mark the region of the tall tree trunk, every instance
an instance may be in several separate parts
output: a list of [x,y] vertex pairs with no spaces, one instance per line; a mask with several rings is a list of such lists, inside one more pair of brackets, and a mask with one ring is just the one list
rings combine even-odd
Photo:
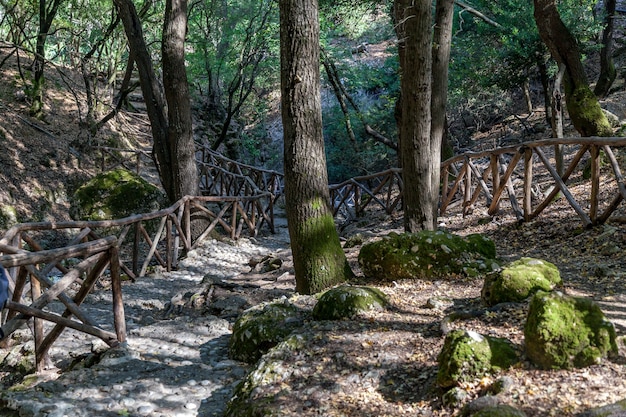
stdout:
[[164,75],[167,79],[168,100],[166,105],[165,96],[152,65],[151,57],[146,45],[140,20],[132,0],[114,0],[121,17],[133,56],[138,69],[141,88],[151,126],[153,138],[153,152],[161,181],[171,203],[186,195],[196,195],[198,186],[196,165],[192,150],[194,145],[191,133],[191,118],[186,116],[189,112],[188,90],[184,66],[183,43],[186,24],[186,10],[180,9],[181,3],[174,0],[167,2],[164,29],[163,49]]
[[431,136],[431,91],[432,71],[431,12],[431,2],[426,0],[396,0],[396,9],[401,15],[400,23],[401,31],[404,35],[404,51],[400,53],[402,104],[402,124],[400,128],[400,141],[404,187],[404,227],[407,232],[417,232],[421,230],[435,230],[438,207],[441,150],[440,143],[433,144]]
[[591,90],[580,58],[580,54],[577,42],[562,21],[559,14],[554,0],[534,0],[534,16],[540,36],[559,66],[565,65],[565,72],[563,78],[566,104],[572,123],[581,136],[609,136],[613,133],[609,123],[601,108],[595,95]]
[[435,24],[433,36],[432,53],[432,88],[431,111],[432,116],[431,127],[431,146],[440,146],[442,155],[451,157],[453,153],[450,145],[448,142],[448,136],[446,110],[448,91],[448,74],[451,44],[454,6],[454,0],[438,0],[436,4],[435,17]]
[[31,92],[32,103],[30,109],[31,116],[38,118],[43,118],[43,98],[45,79],[44,75],[45,63],[45,45],[48,34],[59,7],[63,0],[52,0],[51,4],[44,0],[39,0],[39,30],[37,35],[36,44],[35,56],[33,64],[33,84]]
[[604,0],[605,6],[605,25],[602,37],[602,47],[600,53],[600,74],[593,93],[598,97],[604,97],[608,94],[617,74],[612,56],[613,50],[613,40],[614,20],[616,8],[616,0]]
[[185,62],[184,45],[187,27],[187,0],[167,0],[166,5],[163,32],[162,52],[164,89],[168,108],[168,138],[166,142],[155,144],[155,146],[168,147],[161,152],[170,154],[171,168],[171,189],[167,194],[177,199],[186,195],[198,195],[199,186],[195,156],[195,146],[193,138],[190,98]]
[[303,294],[315,293],[350,278],[352,274],[339,240],[335,226],[330,202],[322,126],[320,87],[319,35],[318,6],[317,0],[280,0],[281,98],[281,109],[284,132],[285,193],[288,224],[296,278],[296,290]]

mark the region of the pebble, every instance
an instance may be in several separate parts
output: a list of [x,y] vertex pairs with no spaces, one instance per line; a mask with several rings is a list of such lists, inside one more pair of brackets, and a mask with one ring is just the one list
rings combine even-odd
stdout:
[[[163,319],[164,307],[174,295],[199,287],[207,273],[225,280],[250,270],[248,259],[273,253],[289,244],[287,228],[278,226],[278,234],[259,239],[256,243],[244,238],[232,244],[213,240],[204,242],[191,252],[180,262],[178,271],[156,273],[123,286],[125,312],[128,323],[128,341],[121,346],[105,351],[99,363],[90,368],[78,369],[62,373],[55,382],[64,386],[63,396],[68,402],[60,402],[59,394],[37,395],[39,388],[2,393],[3,398],[17,413],[34,417],[57,416],[88,417],[126,414],[155,417],[208,417],[223,414],[227,403],[239,381],[247,374],[247,365],[229,359],[227,355],[232,322],[213,316],[192,317],[180,315]],[[81,333],[64,331],[50,351],[50,357],[55,364],[68,359],[68,352],[77,355],[90,353],[95,342],[92,337]],[[110,302],[110,291],[103,290],[88,296],[81,306],[105,328],[110,329],[112,325],[112,314],[108,305],[103,309],[103,303]]]

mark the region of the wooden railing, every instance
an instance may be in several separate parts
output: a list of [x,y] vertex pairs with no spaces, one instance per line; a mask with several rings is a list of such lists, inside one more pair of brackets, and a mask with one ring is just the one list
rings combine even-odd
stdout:
[[[145,275],[151,267],[160,266],[169,271],[176,267],[181,249],[187,251],[217,228],[220,232],[234,239],[239,237],[245,232],[252,236],[256,236],[263,225],[273,227],[273,219],[266,213],[267,200],[272,199],[270,195],[262,194],[257,196],[207,197],[185,197],[169,207],[156,212],[135,215],[120,219],[104,221],[82,221],[25,223],[14,226],[0,239],[0,245],[7,245],[17,248],[28,247],[35,251],[50,248],[51,236],[62,246],[72,245],[81,242],[96,240],[108,235],[115,235],[120,246],[120,257],[119,261],[122,271],[132,279]],[[197,236],[193,242],[191,226],[192,220],[202,217],[203,231],[195,232]]]
[[262,193],[271,193],[276,199],[282,196],[284,187],[283,182],[284,175],[278,172],[255,167],[232,160],[206,147],[197,147],[196,158],[199,164],[200,178],[200,187],[204,195],[220,195],[224,196],[239,195],[246,195]]
[[354,218],[362,215],[366,209],[375,207],[382,208],[388,215],[401,208],[401,202],[403,186],[401,170],[397,168],[370,175],[353,178],[338,184],[330,185],[330,193],[334,216],[340,213],[347,217]]
[[[126,341],[126,331],[122,299],[119,256],[117,240],[114,236],[88,242],[75,244],[61,248],[34,252],[3,243],[0,244],[0,264],[6,268],[9,274],[9,286],[12,296],[5,306],[8,311],[6,320],[0,329],[0,339],[7,337],[24,325],[34,316],[35,359],[37,371],[43,371],[48,361],[48,351],[66,327],[72,328],[99,338],[112,347]],[[79,308],[81,304],[107,268],[111,280],[113,324],[114,332],[106,331],[91,317]],[[48,308],[50,303],[56,299],[66,307],[62,314],[51,312]],[[53,327],[45,334],[43,320],[54,323]],[[59,278],[52,280],[50,273],[57,271],[63,275]],[[70,267],[67,260],[74,261],[74,265]],[[70,316],[74,316],[79,320],[73,320]]]
[[[460,206],[465,215],[473,206],[485,204],[489,215],[495,215],[500,209],[504,192],[508,196],[510,207],[519,221],[530,221],[538,216],[561,194],[586,227],[605,222],[626,197],[626,188],[618,159],[611,148],[626,146],[626,138],[608,138],[590,137],[580,138],[548,139],[477,153],[468,153],[451,158],[442,164],[442,189],[440,214],[444,214],[449,209]],[[555,146],[569,148],[562,174],[557,173],[555,160],[548,157],[549,152],[554,152]],[[609,163],[601,170],[603,153]],[[573,187],[583,187],[576,193],[572,192]]]

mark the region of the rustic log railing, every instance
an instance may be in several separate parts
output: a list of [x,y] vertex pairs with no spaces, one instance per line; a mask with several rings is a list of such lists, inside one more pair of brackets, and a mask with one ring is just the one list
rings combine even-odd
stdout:
[[402,186],[402,180],[401,169],[395,168],[371,175],[352,178],[339,184],[330,185],[330,193],[334,216],[341,213],[348,217],[354,217],[361,216],[367,208],[371,208],[375,206],[383,209],[388,215],[401,208]]
[[146,151],[139,149],[129,149],[101,146],[97,146],[93,148],[100,154],[99,158],[100,170],[104,172],[107,171],[112,170],[118,167],[122,167],[137,174],[139,174],[143,166],[149,164],[152,159],[151,152]]
[[[0,245],[8,245],[19,248],[27,246],[35,250],[41,250],[50,246],[50,233],[55,231],[55,237],[64,245],[99,239],[104,236],[115,235],[120,246],[119,264],[122,271],[132,279],[146,275],[151,267],[159,266],[169,271],[176,267],[181,250],[189,250],[218,227],[220,232],[234,239],[238,238],[246,231],[250,235],[255,237],[263,226],[273,227],[273,220],[266,211],[267,201],[273,197],[267,193],[254,196],[239,196],[224,197],[208,196],[194,197],[188,196],[183,198],[170,207],[155,212],[135,215],[121,219],[102,221],[82,221],[26,223],[15,225],[0,240]],[[191,220],[194,216],[204,216],[206,229],[192,242]]]
[[239,195],[252,192],[259,193],[271,193],[276,200],[283,194],[283,174],[275,171],[260,168],[238,162],[228,158],[216,152],[205,146],[198,146],[196,152],[196,158],[199,162],[200,176],[200,187],[204,195]]
[[[480,152],[458,155],[443,162],[441,166],[442,187],[439,214],[443,215],[454,208],[460,207],[464,216],[481,204],[485,205],[489,216],[501,212],[503,199],[508,197],[510,208],[519,221],[530,221],[538,216],[561,194],[586,227],[605,222],[626,197],[626,187],[618,160],[612,148],[626,146],[626,138],[575,137],[577,138],[548,139]],[[335,215],[346,212],[352,217],[361,215],[366,208],[379,207],[389,214],[400,209],[403,192],[401,169],[391,169],[380,173],[354,178],[329,187]],[[554,161],[548,157],[556,145],[562,145],[570,149],[570,155],[562,175],[557,172]],[[583,201],[577,201],[570,187],[583,187]],[[607,168],[601,170],[603,153],[608,160]],[[589,168],[588,176],[582,174],[587,164]],[[608,193],[611,197],[602,197]]]
[[[35,359],[37,372],[43,371],[47,364],[49,349],[66,327],[72,328],[99,338],[112,347],[126,341],[126,331],[122,299],[119,256],[117,240],[114,236],[88,242],[75,244],[63,248],[39,251],[29,251],[4,243],[0,244],[0,262],[9,272],[9,286],[12,296],[5,306],[8,311],[6,318],[0,329],[0,339],[10,336],[14,331],[24,326],[34,316]],[[106,269],[111,279],[113,324],[114,332],[105,330],[92,318],[79,307]],[[61,315],[46,308],[55,300],[59,301],[65,306],[65,310]],[[57,280],[52,280],[49,274],[55,269],[64,275]],[[45,334],[43,320],[54,323],[53,327]],[[76,262],[73,267],[67,267],[68,259]],[[71,316],[78,318],[73,320]]]
[[[560,192],[569,205],[580,218],[584,227],[604,223],[626,197],[626,187],[618,160],[612,148],[626,146],[626,138],[576,137],[578,138],[547,139],[478,153],[468,153],[451,158],[442,164],[442,189],[440,215],[455,206],[461,206],[464,215],[476,204],[486,204],[488,215],[498,214],[504,192],[508,195],[511,209],[519,221],[529,221],[537,217],[552,203]],[[570,157],[566,159],[562,176],[558,173],[548,155],[556,145],[563,145],[571,148]],[[601,169],[602,153],[607,157],[609,167]],[[573,187],[583,187],[578,194],[579,201],[574,196]]]

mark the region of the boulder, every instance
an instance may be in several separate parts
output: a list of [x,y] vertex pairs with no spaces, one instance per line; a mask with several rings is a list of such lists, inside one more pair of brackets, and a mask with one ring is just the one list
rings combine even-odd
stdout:
[[604,358],[609,355],[617,354],[616,332],[612,323],[607,320],[597,304],[587,298],[567,296],[559,292],[550,293],[539,291],[531,300],[527,319],[524,330],[526,354],[531,361],[543,369],[568,369],[588,366],[599,363]]
[[282,390],[278,393],[270,389],[272,385],[279,385],[297,371],[292,365],[294,351],[304,348],[308,342],[305,336],[293,333],[278,344],[261,357],[244,379],[238,384],[226,407],[224,417],[250,417],[275,415],[274,405],[279,401],[279,397],[289,396],[289,390]]
[[366,312],[372,310],[382,310],[388,303],[386,295],[381,291],[375,288],[362,286],[353,286],[343,285],[331,289],[323,293],[313,309],[313,317],[318,320],[339,320],[352,317],[362,312]]
[[423,279],[440,278],[456,275],[474,277],[494,270],[499,268],[496,259],[495,244],[489,239],[481,235],[476,234],[463,237],[442,231],[423,231],[415,234],[409,233],[399,234],[391,233],[382,240],[363,245],[359,254],[359,262],[364,275],[371,279],[386,281],[419,278]]
[[135,214],[149,213],[163,208],[167,200],[163,192],[157,187],[149,183],[139,176],[125,169],[119,168],[96,176],[76,190],[71,199],[70,216],[75,220],[107,220],[123,218]]
[[506,339],[482,335],[473,331],[455,330],[447,334],[442,350],[438,356],[439,369],[437,375],[437,384],[442,387],[451,387],[463,382],[470,382],[492,373],[505,369],[518,362],[519,358],[513,344]]
[[13,206],[4,204],[6,205],[0,205],[0,229],[8,229],[18,223],[18,217],[17,210]]
[[624,399],[615,403],[590,409],[579,414],[577,414],[577,417],[623,417],[626,413],[626,399]]
[[524,300],[535,293],[540,290],[546,291],[550,291],[562,282],[558,268],[553,263],[538,259],[525,257],[511,263],[499,270],[486,275],[481,296],[483,303],[488,306],[492,306],[504,302],[519,302]]
[[233,327],[233,332],[229,341],[229,358],[248,363],[254,363],[266,352],[289,336],[292,331],[302,325],[305,315],[304,311],[287,300],[261,304],[244,311],[236,321]]
[[526,417],[526,414],[522,411],[512,406],[504,404],[502,404],[495,406],[491,407],[487,407],[471,415],[473,417]]

